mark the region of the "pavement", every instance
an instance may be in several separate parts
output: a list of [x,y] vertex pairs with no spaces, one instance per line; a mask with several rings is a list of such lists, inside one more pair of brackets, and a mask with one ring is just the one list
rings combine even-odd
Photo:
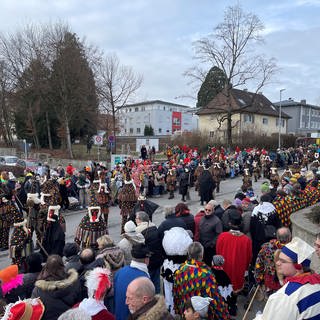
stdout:
[[[82,217],[86,214],[86,210],[70,210],[62,213],[66,221],[66,242],[72,242],[74,237],[75,231]],[[227,179],[221,182],[220,188],[221,192],[216,194],[215,199],[221,204],[224,199],[233,199],[236,192],[242,186],[242,179],[238,177],[233,179]],[[110,207],[109,220],[109,234],[116,243],[121,240],[120,229],[120,209],[116,206]],[[176,206],[177,203],[181,202],[181,196],[175,191],[175,198],[170,200],[168,198],[168,193],[157,198],[150,198],[148,199],[156,203],[161,207],[168,205]],[[192,214],[196,214],[202,206],[200,204],[199,197],[192,187],[190,190],[190,197],[191,199],[186,202]],[[245,311],[244,307],[248,305],[249,301],[249,297],[241,296],[238,297],[238,316],[234,319],[242,319]],[[246,319],[253,319],[258,310],[263,310],[264,303],[259,302],[255,300],[251,309]],[[8,251],[0,252],[0,270],[11,263],[11,261],[8,256]],[[164,217],[161,210],[157,210],[153,216],[153,222],[158,226],[164,219]],[[260,196],[260,185],[266,179],[260,179],[257,183],[253,182],[253,189],[256,196]]]

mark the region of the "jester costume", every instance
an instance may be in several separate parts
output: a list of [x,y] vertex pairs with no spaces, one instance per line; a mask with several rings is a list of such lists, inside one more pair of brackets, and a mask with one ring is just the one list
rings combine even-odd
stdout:
[[124,226],[128,220],[128,218],[130,214],[134,208],[137,202],[137,197],[133,180],[130,179],[130,176],[128,172],[122,188],[120,192],[118,197],[120,210],[121,208],[120,214],[122,218],[121,225],[121,234],[124,233]]
[[105,220],[101,216],[101,208],[97,205],[97,201],[94,189],[95,188],[91,187],[89,192],[90,194],[90,198],[89,202],[90,206],[88,209],[88,213],[83,217],[76,231],[75,238],[75,242],[80,246],[84,248],[88,247],[97,248],[97,242],[96,244],[97,239],[107,233],[107,226]]
[[203,262],[192,259],[187,261],[181,265],[179,269],[175,272],[174,277],[173,293],[175,310],[176,314],[183,315],[185,308],[185,303],[193,296],[209,297],[213,299],[210,304],[208,315],[208,319],[229,319],[228,308],[223,298],[219,293],[215,277],[207,265]]
[[10,213],[13,217],[14,221],[14,228],[10,240],[10,257],[12,260],[12,264],[18,265],[19,269],[27,270],[25,263],[26,257],[30,255],[33,251],[33,244],[31,235],[30,230],[26,226],[28,221],[24,217],[23,213],[16,204],[13,199],[10,208]]

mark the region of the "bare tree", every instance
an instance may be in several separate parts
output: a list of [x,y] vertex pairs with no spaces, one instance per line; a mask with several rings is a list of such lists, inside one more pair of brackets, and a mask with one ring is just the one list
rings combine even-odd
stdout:
[[120,65],[120,62],[118,58],[115,54],[112,54],[107,56],[101,64],[98,73],[98,90],[102,109],[112,115],[113,126],[112,130],[115,137],[117,132],[116,127],[116,116],[119,110],[129,103],[132,98],[140,87],[143,80],[141,75],[136,75],[131,67]]
[[[226,76],[225,88],[223,92],[226,95],[228,108],[221,108],[221,114],[219,118],[220,123],[227,121],[227,145],[232,144],[232,115],[240,111],[231,108],[230,99],[230,90],[234,87],[242,86],[248,83],[255,83],[256,91],[256,95],[265,85],[269,84],[272,77],[275,73],[277,69],[275,59],[268,59],[260,54],[254,54],[257,45],[263,43],[263,39],[261,35],[264,28],[263,24],[255,14],[244,12],[240,5],[235,5],[226,9],[224,17],[224,21],[216,26],[213,33],[206,37],[199,40],[194,43],[195,51],[195,57],[210,68],[215,65],[224,72]],[[196,74],[195,79],[199,78]]]

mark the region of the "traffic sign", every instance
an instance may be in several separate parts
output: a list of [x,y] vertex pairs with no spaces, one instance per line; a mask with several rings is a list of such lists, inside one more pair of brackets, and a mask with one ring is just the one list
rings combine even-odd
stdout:
[[115,141],[115,136],[111,135],[107,137],[109,138],[108,139],[109,143],[114,143]]
[[103,137],[99,135],[95,135],[93,138],[95,146],[96,145],[103,145]]

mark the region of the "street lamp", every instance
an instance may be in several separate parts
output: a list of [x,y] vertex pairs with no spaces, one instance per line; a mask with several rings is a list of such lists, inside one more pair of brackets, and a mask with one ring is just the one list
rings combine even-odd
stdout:
[[279,131],[278,144],[278,148],[281,149],[281,134],[282,120],[281,116],[282,108],[281,109],[282,105],[282,92],[286,90],[284,89],[280,89],[280,94],[279,111],[279,124],[278,122],[279,127]]

